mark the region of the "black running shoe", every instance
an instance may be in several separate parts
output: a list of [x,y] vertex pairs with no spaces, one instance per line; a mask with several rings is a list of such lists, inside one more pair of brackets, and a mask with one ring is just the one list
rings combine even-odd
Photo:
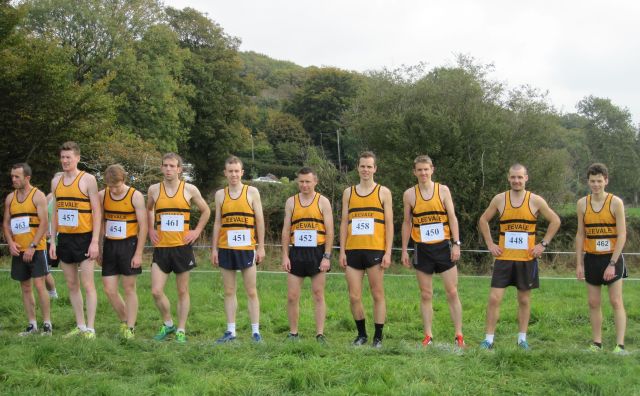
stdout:
[[382,338],[374,337],[372,344],[372,347],[377,348],[382,348]]
[[44,336],[51,336],[52,334],[52,326],[48,323],[44,323],[43,326],[41,335]]
[[352,345],[356,346],[360,346],[366,344],[368,340],[368,338],[369,337],[365,336],[358,335],[353,342]]

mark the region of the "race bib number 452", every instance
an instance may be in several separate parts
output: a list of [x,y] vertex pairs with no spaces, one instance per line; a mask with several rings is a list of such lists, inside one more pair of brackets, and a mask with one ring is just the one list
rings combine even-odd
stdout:
[[294,246],[299,247],[317,247],[317,230],[294,230]]
[[528,233],[524,232],[505,232],[505,248],[509,249],[518,250],[528,250]]
[[351,225],[352,231],[352,235],[373,235],[374,231],[374,218],[354,218]]

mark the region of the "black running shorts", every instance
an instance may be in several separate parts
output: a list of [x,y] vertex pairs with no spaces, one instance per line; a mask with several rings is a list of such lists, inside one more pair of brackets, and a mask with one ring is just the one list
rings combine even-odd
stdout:
[[539,287],[539,283],[538,264],[536,259],[528,261],[495,260],[491,284],[491,288],[505,288],[509,286],[514,286],[519,290],[531,290]]
[[193,252],[193,249],[191,245],[182,245],[184,246],[170,247],[154,247],[152,262],[158,265],[159,268],[166,274],[173,272],[177,274],[189,271],[193,269],[197,266]]
[[299,247],[291,246],[289,252],[289,257],[291,265],[290,274],[300,277],[312,277],[320,273],[320,266],[325,249],[324,245],[320,245],[315,247]]
[[36,250],[34,254],[31,262],[23,262],[23,252],[20,253],[20,256],[12,256],[11,277],[15,280],[23,282],[32,278],[37,278],[45,276],[48,274],[48,270],[46,258],[46,252],[43,250]]
[[102,272],[102,276],[108,276],[123,275],[127,276],[140,274],[143,271],[141,267],[135,268],[131,268],[131,261],[135,253],[137,246],[138,240],[136,236],[120,240],[105,239],[103,247]]
[[67,264],[78,264],[88,259],[87,255],[92,238],[92,232],[77,234],[58,234],[58,241],[56,249],[56,254],[60,262]]
[[380,265],[382,263],[382,259],[384,255],[384,250],[373,250],[355,249],[346,251],[347,265],[352,268],[360,270],[365,270],[376,265]]
[[434,244],[416,243],[416,250],[414,256],[413,264],[416,269],[427,274],[431,275],[434,273],[442,273],[454,267],[456,265],[451,260],[451,248],[450,241],[447,240]]
[[615,265],[615,277],[608,281],[603,280],[604,273],[611,259],[612,253],[600,255],[585,253],[584,258],[584,269],[585,281],[590,284],[595,286],[604,285],[609,285],[620,279],[628,277],[626,265],[625,265],[623,256],[621,255]]

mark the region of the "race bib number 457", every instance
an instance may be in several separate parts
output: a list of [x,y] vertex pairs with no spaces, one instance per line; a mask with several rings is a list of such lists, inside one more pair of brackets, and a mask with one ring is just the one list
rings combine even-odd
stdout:
[[74,209],[75,210],[69,209],[58,209],[58,225],[62,226],[73,227],[78,227],[78,211]]

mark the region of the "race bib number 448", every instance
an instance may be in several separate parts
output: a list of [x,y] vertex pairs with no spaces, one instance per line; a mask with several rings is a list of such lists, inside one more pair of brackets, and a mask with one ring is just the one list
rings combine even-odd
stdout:
[[528,250],[528,233],[524,232],[505,232],[505,248],[509,249],[518,250]]

